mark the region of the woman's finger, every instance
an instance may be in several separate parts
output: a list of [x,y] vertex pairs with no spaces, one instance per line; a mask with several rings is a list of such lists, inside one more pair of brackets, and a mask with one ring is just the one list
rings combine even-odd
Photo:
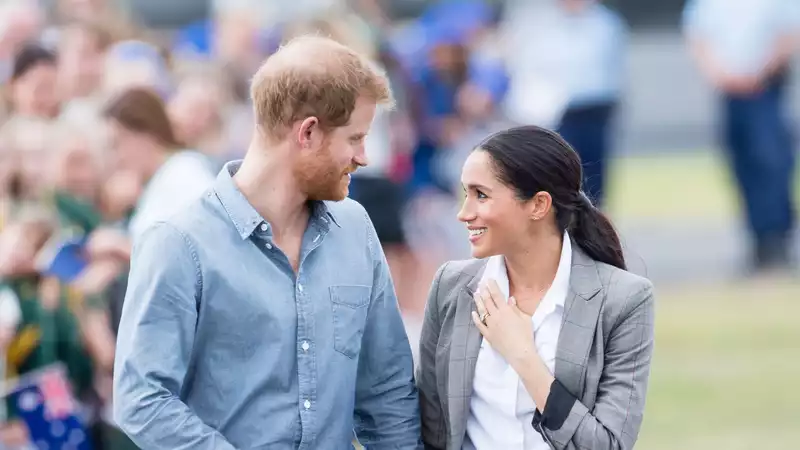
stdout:
[[475,303],[477,313],[478,313],[479,317],[484,317],[482,316],[486,313],[486,309],[480,290],[473,294],[473,299]]
[[489,315],[495,314],[497,311],[497,307],[495,303],[495,299],[492,297],[491,293],[486,285],[485,285],[480,288],[480,292],[482,300],[487,311]]

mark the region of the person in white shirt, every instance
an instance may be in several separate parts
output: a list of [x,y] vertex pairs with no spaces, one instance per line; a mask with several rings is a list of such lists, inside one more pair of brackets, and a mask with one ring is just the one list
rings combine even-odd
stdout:
[[506,107],[512,118],[519,123],[554,127],[579,153],[584,165],[584,188],[594,203],[602,206],[605,198],[609,160],[613,150],[615,116],[624,93],[628,28],[620,14],[599,0],[553,0],[543,1],[513,0],[506,3],[501,30],[508,49],[507,65],[511,74],[511,94],[506,97]]
[[448,262],[439,269],[429,296],[420,342],[417,381],[420,394],[423,439],[427,449],[528,450],[633,449],[642,423],[654,338],[654,305],[651,282],[627,271],[620,241],[610,221],[591,202],[582,189],[581,158],[558,134],[533,125],[497,132],[481,143],[464,162],[461,178],[466,197],[457,218],[468,227],[473,260]]
[[130,256],[131,246],[142,233],[153,224],[165,220],[201,196],[215,179],[211,161],[204,155],[196,151],[183,149],[182,144],[176,138],[163,101],[154,90],[144,87],[132,87],[112,97],[101,113],[108,124],[112,164],[115,170],[120,170],[139,177],[144,187],[128,223],[127,236],[123,236],[115,229],[102,228],[94,232],[89,241],[89,251],[93,256],[115,254],[126,262]]

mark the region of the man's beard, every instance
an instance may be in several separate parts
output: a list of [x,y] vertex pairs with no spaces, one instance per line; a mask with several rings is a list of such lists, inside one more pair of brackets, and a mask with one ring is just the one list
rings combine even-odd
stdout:
[[309,200],[316,201],[340,201],[345,199],[349,192],[348,186],[349,181],[345,174],[355,170],[355,166],[342,169],[337,167],[331,157],[327,146],[320,150],[318,156],[309,162],[299,165],[295,170],[295,174],[302,190],[304,191]]
[[325,171],[318,171],[316,176],[311,177],[305,181],[305,190],[309,200],[322,201],[340,201],[345,199],[349,192],[348,181],[342,171],[334,170],[329,170]]

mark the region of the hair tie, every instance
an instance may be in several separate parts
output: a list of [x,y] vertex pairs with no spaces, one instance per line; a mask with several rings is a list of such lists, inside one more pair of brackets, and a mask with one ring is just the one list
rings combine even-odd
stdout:
[[577,204],[579,209],[591,209],[595,207],[592,201],[582,189],[578,194]]

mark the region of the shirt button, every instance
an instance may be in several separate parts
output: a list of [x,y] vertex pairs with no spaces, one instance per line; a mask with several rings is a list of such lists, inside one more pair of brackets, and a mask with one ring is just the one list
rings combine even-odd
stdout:
[[307,341],[303,341],[302,345],[301,346],[304,352],[307,351],[310,347],[309,343]]
[[302,284],[298,284],[298,290],[301,292],[303,292],[303,288]]
[[311,405],[311,402],[309,400],[305,400],[304,404],[304,408],[307,410],[310,409]]
[[263,231],[267,231],[268,227],[266,224],[262,224],[260,227],[261,230]]
[[265,246],[266,248],[270,250],[272,249],[272,245],[270,243],[266,243]]

